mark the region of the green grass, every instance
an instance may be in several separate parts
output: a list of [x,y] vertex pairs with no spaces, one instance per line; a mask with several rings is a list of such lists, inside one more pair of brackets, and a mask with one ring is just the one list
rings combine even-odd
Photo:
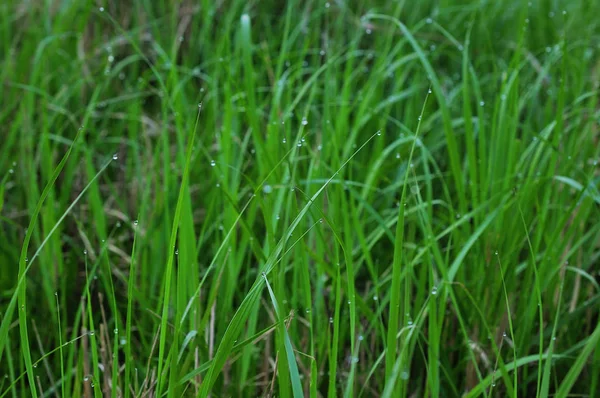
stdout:
[[600,26],[596,1],[345,1],[180,2],[143,0],[97,4],[76,1],[16,2],[0,3],[0,368],[0,397],[227,397],[232,396],[327,397],[537,397],[600,396]]

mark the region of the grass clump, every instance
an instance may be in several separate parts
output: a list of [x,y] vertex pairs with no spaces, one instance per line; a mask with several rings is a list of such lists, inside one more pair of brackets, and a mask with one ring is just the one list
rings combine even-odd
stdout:
[[595,2],[397,2],[375,1],[153,2],[143,0],[95,5],[75,1],[1,4],[1,13],[0,192],[0,397],[299,396],[468,396],[597,396],[600,392],[600,260],[599,29]]

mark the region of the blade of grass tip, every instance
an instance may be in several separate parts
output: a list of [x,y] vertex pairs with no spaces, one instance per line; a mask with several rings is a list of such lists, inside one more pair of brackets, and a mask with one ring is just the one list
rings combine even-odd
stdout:
[[[41,196],[37,203],[29,223],[22,247],[19,262],[19,270],[17,284],[16,288],[17,300],[16,304],[20,307],[19,314],[19,322],[22,352],[24,361],[26,368],[31,391],[33,398],[37,397],[37,391],[35,387],[35,377],[33,370],[29,345],[27,325],[26,302],[26,287],[25,278],[28,267],[27,264],[28,260],[27,255],[30,241],[36,225],[38,216],[45,200],[65,165],[80,134],[80,131],[78,131],[71,145],[59,163],[47,184],[42,192]],[[8,332],[15,306],[14,294],[6,310],[0,326],[0,360],[1,362],[3,349],[8,336]]]
[[[541,388],[539,391],[539,396],[545,398],[549,396],[549,388],[551,372],[552,362],[552,357],[554,349],[556,332],[558,326],[558,322],[560,315],[560,310],[562,299],[563,290],[564,282],[564,277],[560,284],[558,301],[556,311],[556,315],[552,331],[550,344],[548,348],[546,359],[543,370],[543,378],[541,384]],[[539,332],[541,333],[543,339],[543,333]],[[541,364],[537,365],[541,367]]]
[[[339,329],[341,304],[341,271],[339,265],[336,269],[335,292],[335,301],[334,316],[332,320],[330,317],[330,325],[333,319],[333,338],[331,344],[329,359],[329,378],[328,397],[336,397],[336,381],[338,361],[339,339],[340,330]],[[340,255],[339,254],[339,247],[336,245],[335,255],[336,263],[339,264]]]
[[268,291],[277,317],[279,326],[278,325],[279,332],[283,334],[288,366],[289,368],[289,373],[292,385],[292,390],[294,398],[302,398],[304,395],[294,352],[285,322],[281,322],[281,316],[276,297],[268,281],[267,275],[263,271],[262,276]]
[[[543,316],[543,309],[541,292],[540,283],[536,261],[536,257],[522,210],[520,203],[517,202],[518,209],[525,232],[532,263],[535,279],[535,289],[538,303],[539,325],[539,352],[540,358],[538,364],[538,377],[536,390],[538,398],[541,394],[542,376],[542,357],[544,348],[543,335],[543,329],[544,325]],[[543,394],[540,396],[548,396]],[[551,346],[550,350],[552,350]]]
[[164,382],[164,378],[162,377],[163,361],[165,354],[166,339],[168,330],[167,325],[169,310],[169,305],[171,286],[171,281],[173,272],[175,252],[175,248],[177,237],[177,233],[182,209],[185,186],[188,182],[190,170],[191,159],[193,151],[193,144],[202,108],[202,104],[200,103],[194,127],[188,134],[186,159],[184,171],[179,191],[174,218],[171,231],[170,240],[168,248],[168,257],[165,271],[163,303],[160,331],[158,359],[158,370],[157,375],[158,379],[157,394],[160,395]]
[[65,391],[65,386],[64,379],[65,381],[64,366],[63,348],[62,333],[61,324],[60,320],[61,316],[60,311],[60,305],[59,298],[57,293],[55,293],[57,313],[57,324],[58,328],[59,346],[60,365],[61,379],[64,382],[61,382],[61,396],[64,397],[66,396]]
[[[513,364],[514,362],[516,367],[517,356],[516,351],[516,347],[513,328],[512,319],[510,308],[510,304],[506,287],[506,285],[499,252],[497,250],[495,253],[497,259],[501,276],[502,283],[507,313],[510,334],[511,336],[513,352]],[[517,382],[518,372],[514,371],[513,374],[513,388],[515,396],[517,396],[518,386]]]
[[[394,246],[394,251],[392,269],[392,281],[389,311],[389,323],[387,337],[387,346],[385,364],[386,383],[391,381],[397,356],[397,339],[399,316],[400,293],[401,287],[400,287],[402,271],[402,256],[404,233],[404,228],[405,206],[399,205],[398,220],[396,224],[396,232]],[[410,152],[407,165],[411,163],[416,145],[430,89],[428,90],[421,111]],[[400,200],[400,204],[404,203],[406,196],[406,188],[411,167],[407,167],[405,172],[403,185]]]
[[[100,388],[94,388],[95,382],[96,383],[100,383],[100,377],[99,366],[100,362],[98,354],[97,337],[95,331],[94,321],[92,307],[92,298],[90,290],[90,274],[88,270],[88,258],[85,256],[86,294],[86,300],[85,304],[89,324],[88,326],[89,330],[88,335],[90,338],[90,349],[92,356],[92,371],[91,380],[86,380],[90,382],[90,386],[94,389],[94,397],[100,397]],[[87,374],[84,377],[84,381],[91,376]],[[83,321],[83,325],[85,325],[85,321]]]
[[[128,287],[127,304],[126,327],[126,336],[125,359],[125,378],[124,382],[125,390],[125,397],[127,398],[131,396],[131,389],[127,387],[131,385],[131,367],[133,367],[131,349],[131,333],[132,313],[135,277],[135,272],[136,250],[138,235],[138,230],[134,229],[134,235],[129,273]],[[141,218],[138,214],[138,220]]]

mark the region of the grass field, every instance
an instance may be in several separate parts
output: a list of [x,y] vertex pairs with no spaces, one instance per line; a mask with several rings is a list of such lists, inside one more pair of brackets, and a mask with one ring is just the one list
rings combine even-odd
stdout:
[[596,0],[474,1],[459,0],[201,1],[140,0],[119,2],[6,0],[0,8],[0,397],[559,397],[600,397],[600,4]]

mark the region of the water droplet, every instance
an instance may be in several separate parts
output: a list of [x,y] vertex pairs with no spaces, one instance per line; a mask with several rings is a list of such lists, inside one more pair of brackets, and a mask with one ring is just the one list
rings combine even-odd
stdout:
[[287,142],[286,138],[283,138],[282,141],[283,144],[286,144]]
[[422,116],[418,116],[418,121],[421,121],[422,120]]
[[437,295],[437,287],[433,287],[431,293],[433,295]]
[[496,383],[494,382],[492,382],[491,386],[494,387],[496,386]]
[[89,254],[88,253],[87,250],[84,250],[83,253],[85,255]]
[[322,56],[324,56],[326,54],[325,50],[320,50],[319,54]]
[[99,11],[102,12],[104,12],[104,7],[99,7]]
[[94,336],[95,334],[95,332],[94,331],[90,331],[89,334],[90,336]]
[[328,2],[325,3],[325,8],[329,8],[330,7],[330,3]]
[[406,371],[402,371],[400,375],[400,378],[403,380],[408,380],[409,376],[409,373]]
[[495,251],[495,255],[498,256],[499,252],[498,254],[498,251]]
[[38,364],[37,366],[37,363],[34,363],[33,366],[35,368],[37,368]]
[[107,60],[108,60],[109,63],[113,63],[114,61],[114,57],[111,53],[111,55],[109,55]]
[[321,224],[324,222],[323,218],[320,218],[319,220],[319,224],[320,222]]
[[113,330],[114,334],[118,334],[119,331],[118,328],[116,328]]
[[552,340],[555,341],[556,341],[556,336],[553,336]]
[[379,130],[378,132],[377,130],[377,135],[380,136],[381,136],[382,132],[381,134],[381,130]]
[[14,171],[11,167],[11,169],[9,169],[9,173],[12,174],[14,173]]
[[136,220],[133,222],[134,226],[137,226],[139,222],[140,221]]
[[84,382],[90,381],[89,380],[89,376],[85,376],[83,380],[84,380]]
[[301,122],[303,126],[306,126],[308,123],[307,119],[304,117],[302,118],[302,122]]
[[273,189],[271,185],[265,184],[263,187],[263,191],[265,194],[269,194],[272,193]]
[[485,102],[484,101],[480,101],[479,105],[480,103],[480,106],[484,106],[485,104]]
[[116,152],[114,155],[113,153],[112,159],[114,160],[118,160],[118,155]]
[[177,248],[175,251],[175,255],[178,255],[179,253]]
[[428,89],[428,93],[431,94],[432,92],[432,90],[430,89]]
[[349,306],[351,304],[351,300],[349,300],[347,302]]
[[211,167],[215,167],[216,163],[213,159],[212,161],[211,159],[210,164]]
[[373,298],[374,301],[378,301],[378,296],[376,295],[374,295]]
[[366,34],[369,35],[373,32],[372,31],[371,29],[366,29]]
[[503,333],[503,337],[507,337],[507,335],[505,331]]
[[329,323],[332,324],[334,320],[333,317],[330,317],[329,319]]

